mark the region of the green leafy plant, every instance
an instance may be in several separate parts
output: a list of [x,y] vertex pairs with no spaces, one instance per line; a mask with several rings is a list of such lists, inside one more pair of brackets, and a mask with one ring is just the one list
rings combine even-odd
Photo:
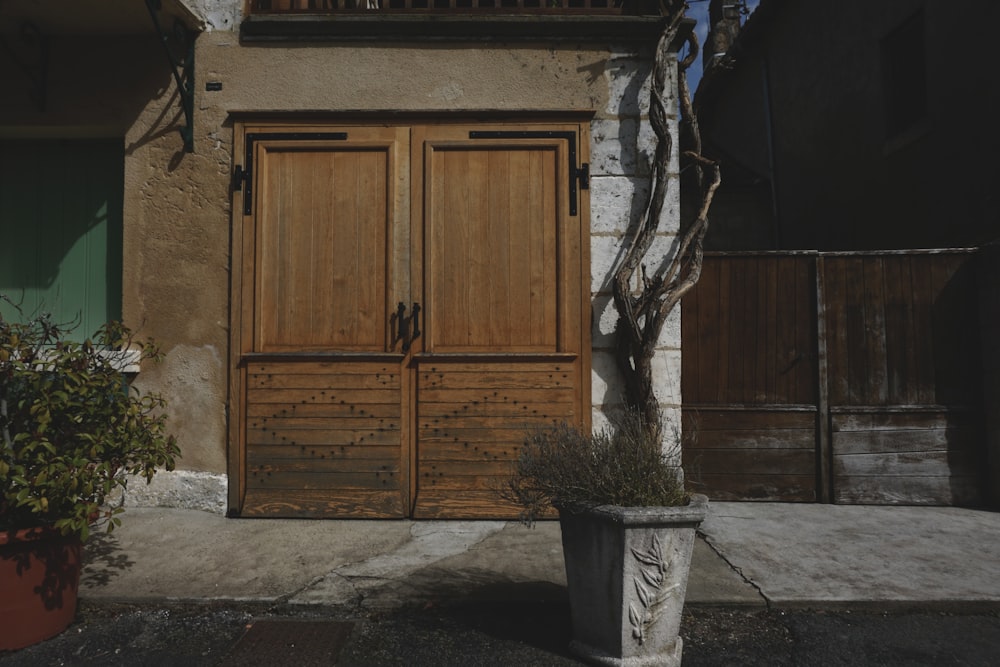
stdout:
[[92,338],[80,343],[66,339],[73,326],[57,324],[45,314],[18,323],[0,319],[0,531],[45,526],[86,539],[94,523],[105,523],[109,531],[120,524],[121,498],[131,476],[140,476],[150,482],[158,468],[173,470],[179,451],[174,437],[166,433],[165,402],[159,394],[143,394],[131,385],[123,369],[126,364],[161,358],[152,341],[135,341],[130,331],[117,321],[104,325]]
[[528,525],[548,511],[550,505],[568,511],[604,505],[635,507],[687,505],[689,499],[678,464],[679,440],[676,433],[671,433],[670,446],[665,450],[662,443],[665,430],[662,418],[651,424],[638,409],[627,408],[614,418],[610,427],[591,434],[565,423],[530,432],[522,446],[511,473],[499,490],[500,497],[523,508],[521,518]]

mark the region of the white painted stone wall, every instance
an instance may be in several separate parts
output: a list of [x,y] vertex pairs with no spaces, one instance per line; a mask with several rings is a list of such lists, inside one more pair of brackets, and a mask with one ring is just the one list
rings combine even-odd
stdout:
[[[607,426],[606,413],[622,405],[623,383],[614,358],[614,333],[617,317],[612,295],[612,274],[621,256],[627,228],[641,217],[648,196],[650,165],[655,149],[655,138],[648,121],[651,68],[651,54],[640,54],[625,50],[615,50],[604,71],[609,87],[609,102],[592,123],[591,152],[591,254],[593,327],[592,416],[595,429]],[[668,423],[668,432],[680,428],[681,392],[681,345],[680,314],[679,307],[668,317],[653,361],[655,390]],[[657,262],[668,258],[675,247],[679,225],[679,161],[675,150],[670,163],[671,180],[660,222],[658,238],[649,253],[651,271]],[[676,67],[673,67],[668,84],[671,133],[677,147]]]
[[201,21],[203,30],[207,32],[234,30],[238,27],[242,11],[242,0],[172,0],[185,6],[189,12]]

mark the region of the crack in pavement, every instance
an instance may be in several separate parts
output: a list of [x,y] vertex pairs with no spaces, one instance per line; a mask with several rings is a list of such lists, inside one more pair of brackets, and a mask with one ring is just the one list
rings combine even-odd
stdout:
[[697,531],[697,536],[701,538],[710,549],[734,572],[746,583],[752,587],[763,600],[767,609],[771,609],[772,603],[761,587],[755,582],[744,574],[741,568],[737,566],[722,552],[721,548],[717,547],[708,536],[700,531]]
[[[306,592],[331,578],[340,577],[344,585],[338,587],[342,594],[340,598],[327,600],[326,604],[342,605],[359,608],[364,597],[352,583],[351,578],[338,574],[336,570],[325,574],[317,576],[295,590],[277,597],[273,602],[276,607],[291,604],[303,604],[295,599]],[[354,589],[354,594],[343,594],[349,589]],[[310,601],[311,604],[318,604],[322,601]]]

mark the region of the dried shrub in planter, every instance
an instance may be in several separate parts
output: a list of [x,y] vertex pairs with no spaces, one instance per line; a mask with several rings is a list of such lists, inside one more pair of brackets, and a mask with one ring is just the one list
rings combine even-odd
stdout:
[[522,446],[510,476],[499,491],[502,498],[522,507],[521,520],[530,525],[552,505],[564,510],[610,505],[629,507],[680,506],[690,502],[678,464],[679,439],[672,433],[669,446],[664,450],[664,425],[662,419],[650,424],[638,409],[626,409],[613,420],[611,427],[590,434],[565,423],[531,432]]

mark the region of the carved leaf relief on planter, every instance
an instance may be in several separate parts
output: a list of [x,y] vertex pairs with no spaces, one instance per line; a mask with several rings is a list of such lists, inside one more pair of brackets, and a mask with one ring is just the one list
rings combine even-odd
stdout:
[[678,583],[668,587],[663,587],[668,567],[659,538],[654,532],[649,550],[645,551],[631,549],[632,554],[639,563],[639,574],[633,577],[634,586],[638,599],[639,606],[634,602],[629,602],[629,617],[633,636],[640,644],[644,643],[647,629],[658,618],[661,605],[678,586]]

